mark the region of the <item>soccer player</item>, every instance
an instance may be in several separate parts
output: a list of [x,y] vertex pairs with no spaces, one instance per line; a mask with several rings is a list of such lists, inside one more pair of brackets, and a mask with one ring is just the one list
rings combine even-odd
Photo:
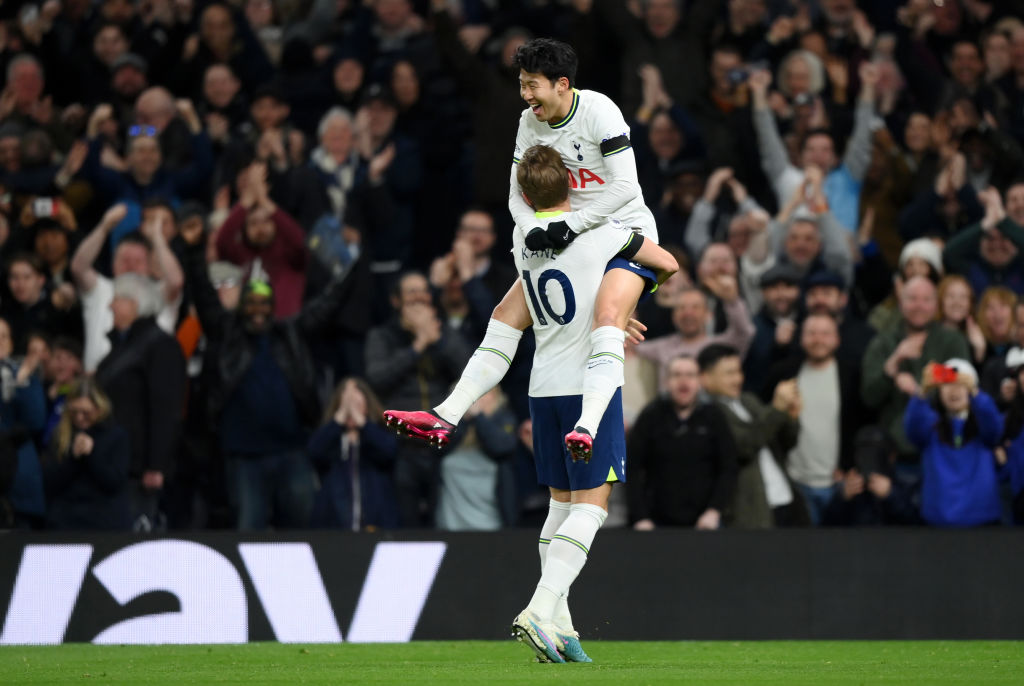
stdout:
[[[581,407],[585,367],[591,355],[590,328],[597,292],[602,286],[602,275],[593,265],[610,262],[632,233],[620,223],[582,234],[565,251],[528,249],[522,231],[515,232],[513,252],[521,278],[520,288],[528,292],[527,305],[537,341],[530,380],[529,401],[533,427],[534,454],[539,482],[551,489],[550,509],[539,540],[542,575],[527,608],[514,619],[512,631],[544,661],[590,661],[579,644],[568,609],[567,598],[570,587],[584,565],[594,537],[607,516],[607,505],[613,482],[625,482],[626,455],[620,390],[616,389],[600,422],[589,461],[577,460],[564,449],[563,436],[577,418]],[[569,209],[569,190],[565,168],[557,150],[540,144],[524,151],[517,169],[518,182],[537,211],[532,221],[548,225],[563,220]]]
[[[509,206],[516,225],[528,231],[523,245],[534,251],[565,248],[579,236],[594,230],[618,232],[623,226],[637,232],[618,259],[608,265],[596,299],[588,358],[582,387],[583,399],[580,415],[565,437],[566,446],[578,459],[588,459],[605,408],[624,381],[623,361],[624,333],[629,317],[649,280],[662,281],[679,267],[671,255],[657,247],[657,233],[653,217],[644,204],[629,139],[629,129],[617,106],[603,94],[573,88],[578,59],[570,46],[550,39],[533,39],[518,49],[514,63],[520,70],[520,91],[529,108],[522,113],[513,161]],[[532,323],[525,297],[544,297],[546,282],[529,290],[514,284],[494,311],[483,340],[449,397],[430,412],[386,412],[388,424],[409,435],[442,447],[467,409],[506,374],[524,329]],[[548,216],[535,217],[516,178],[521,152],[536,144],[545,144],[558,151],[566,168],[574,210],[547,222]],[[537,321],[546,326],[546,316]]]

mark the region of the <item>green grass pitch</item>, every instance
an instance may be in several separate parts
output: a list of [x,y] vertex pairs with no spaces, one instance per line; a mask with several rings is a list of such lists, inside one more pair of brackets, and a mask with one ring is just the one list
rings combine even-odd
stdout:
[[288,684],[602,684],[617,686],[659,684],[773,684],[788,686],[804,684],[1024,684],[1024,642],[971,641],[965,642],[585,642],[595,664],[533,664],[530,650],[511,640],[507,642],[462,641],[397,644],[284,645],[267,643],[232,646],[99,646],[76,644],[48,647],[0,647],[0,684]]

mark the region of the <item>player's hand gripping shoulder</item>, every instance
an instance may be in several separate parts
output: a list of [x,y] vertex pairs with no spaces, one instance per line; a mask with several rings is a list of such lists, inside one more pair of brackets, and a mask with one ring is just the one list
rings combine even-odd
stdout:
[[549,224],[547,228],[536,227],[530,230],[525,238],[525,246],[532,251],[539,251],[549,249],[564,249],[579,235],[569,228],[564,219]]

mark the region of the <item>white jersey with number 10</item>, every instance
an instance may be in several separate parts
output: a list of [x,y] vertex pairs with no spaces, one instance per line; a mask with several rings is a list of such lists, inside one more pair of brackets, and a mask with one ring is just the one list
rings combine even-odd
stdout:
[[[513,231],[513,256],[533,322],[536,344],[528,395],[535,397],[582,395],[583,374],[592,350],[590,335],[592,329],[595,302],[604,274],[604,267],[635,235],[619,221],[614,220],[581,235],[567,248],[561,251],[532,251],[525,248],[524,231]],[[558,216],[535,219],[535,225],[545,227]]]

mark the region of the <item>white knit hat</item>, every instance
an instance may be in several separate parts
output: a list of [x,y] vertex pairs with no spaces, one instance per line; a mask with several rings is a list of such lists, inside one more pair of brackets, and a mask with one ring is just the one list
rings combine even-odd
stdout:
[[933,267],[939,276],[942,276],[944,272],[942,260],[942,254],[940,248],[933,240],[926,238],[918,238],[907,243],[900,254],[899,261],[899,269],[902,271],[909,259],[915,257],[923,260]]
[[978,382],[978,376],[976,370],[970,362],[961,358],[951,358],[944,363],[944,366],[954,369],[957,373],[958,377],[970,377],[973,381],[973,385],[977,386]]

